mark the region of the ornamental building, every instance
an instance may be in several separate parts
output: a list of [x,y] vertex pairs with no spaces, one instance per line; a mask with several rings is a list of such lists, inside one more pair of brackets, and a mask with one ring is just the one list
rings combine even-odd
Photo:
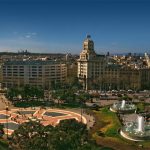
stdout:
[[145,66],[144,64],[144,60],[141,61],[140,59],[135,61],[136,63],[131,62],[131,66],[129,63],[129,58],[126,59],[124,63],[118,63],[115,59],[110,57],[109,55],[105,56],[105,55],[97,55],[94,49],[94,43],[90,36],[88,35],[86,39],[84,40],[83,45],[83,49],[80,54],[80,58],[77,60],[78,64],[78,71],[77,75],[79,80],[82,84],[84,89],[87,90],[91,89],[106,90],[110,90],[114,89],[119,90],[126,90],[130,89],[135,90],[150,89],[150,68],[147,66],[148,62]]

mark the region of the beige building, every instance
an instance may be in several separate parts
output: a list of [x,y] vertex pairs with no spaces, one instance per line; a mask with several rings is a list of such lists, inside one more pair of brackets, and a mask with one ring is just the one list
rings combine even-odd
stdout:
[[89,89],[110,90],[114,89],[119,90],[124,89],[126,90],[131,89],[135,90],[144,89],[150,89],[150,69],[148,68],[132,68],[127,65],[122,65],[113,63],[109,63],[109,57],[108,57],[104,55],[97,55],[94,50],[94,43],[91,39],[89,35],[87,37],[83,43],[83,49],[80,54],[80,57],[77,62],[78,62],[78,73],[77,75],[79,80],[83,85],[84,89],[88,90]]
[[89,89],[87,88],[91,87],[92,81],[93,81],[101,76],[104,72],[104,71],[106,64],[106,57],[103,55],[97,55],[94,50],[94,42],[92,41],[90,36],[88,35],[84,42],[83,43],[83,49],[81,53],[80,54],[80,58],[78,60],[78,75],[79,81],[83,83],[84,89]]
[[34,60],[30,61],[28,60],[26,61],[9,61],[5,62],[2,66],[2,87],[7,87],[5,88],[14,87],[18,87],[26,85],[40,86],[44,88],[45,89],[49,89],[57,83],[61,83],[65,81],[67,76],[67,71],[66,64],[60,62],[54,61],[47,61],[37,60],[39,61]]

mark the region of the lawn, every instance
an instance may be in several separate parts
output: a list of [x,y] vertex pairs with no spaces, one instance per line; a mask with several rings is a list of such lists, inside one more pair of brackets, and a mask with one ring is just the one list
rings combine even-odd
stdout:
[[142,148],[139,148],[139,145],[143,145],[145,147],[142,149],[146,150],[150,149],[150,142],[139,142],[139,143],[127,140],[120,136],[119,131],[120,127],[121,129],[121,124],[116,114],[110,111],[108,107],[104,107],[98,111],[92,111],[91,114],[95,116],[96,123],[94,127],[91,129],[90,134],[96,141],[98,145],[110,147],[116,150],[120,149],[123,150],[127,150],[125,149],[132,150],[137,150]]
[[117,117],[116,114],[110,111],[109,110],[106,106],[105,108],[102,108],[102,110],[100,112],[102,118],[103,118],[105,126],[100,129],[99,131],[101,131],[104,135],[105,133],[105,136],[111,137],[118,136],[118,129],[122,127],[121,126],[120,122]]

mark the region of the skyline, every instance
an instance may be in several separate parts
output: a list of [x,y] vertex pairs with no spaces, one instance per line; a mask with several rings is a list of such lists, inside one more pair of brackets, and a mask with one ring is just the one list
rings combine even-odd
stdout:
[[95,44],[95,51],[98,53],[105,53],[108,51],[111,53],[142,52],[146,52],[150,53],[150,20],[149,16],[150,12],[149,8],[150,4],[147,0],[141,1],[142,0],[135,1],[123,0],[119,2],[118,0],[107,0],[105,3],[104,0],[92,0],[85,1],[85,0],[78,1],[72,0],[70,1],[66,0],[58,1],[39,0],[37,1],[33,0],[29,1],[21,0],[20,2],[17,0],[12,1],[8,0],[0,0],[0,18],[1,22],[0,27],[0,51],[17,51],[23,49],[27,49],[32,52],[63,53],[68,53],[79,54],[82,49],[82,43],[85,38],[87,34],[90,34]]

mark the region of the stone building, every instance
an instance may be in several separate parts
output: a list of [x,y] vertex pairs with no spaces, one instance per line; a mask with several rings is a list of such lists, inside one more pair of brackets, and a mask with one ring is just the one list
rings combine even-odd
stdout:
[[92,81],[93,81],[101,76],[104,72],[104,71],[106,64],[106,57],[103,55],[97,55],[94,50],[94,42],[92,41],[90,36],[88,35],[84,42],[83,43],[83,49],[81,53],[80,54],[80,58],[78,60],[78,75],[79,81],[83,83],[84,89],[90,89],[88,88],[92,86]]
[[11,87],[20,87],[25,85],[40,86],[44,88],[45,89],[49,89],[57,83],[61,83],[65,81],[67,76],[67,69],[66,64],[58,61],[51,61],[33,60],[28,60],[24,61],[8,61],[3,63],[2,68],[2,87],[8,88]]
[[83,49],[80,54],[80,58],[77,60],[78,64],[78,74],[77,74],[79,81],[83,84],[83,88],[87,90],[90,89],[106,90],[110,90],[114,89],[119,90],[123,89],[126,90],[130,89],[135,90],[146,89],[150,89],[150,69],[148,68],[141,68],[143,67],[138,68],[137,65],[134,67],[129,66],[128,63],[123,63],[127,65],[125,65],[114,63],[110,63],[109,61],[109,57],[104,55],[98,55],[94,50],[94,43],[90,36],[87,36],[83,43]]

